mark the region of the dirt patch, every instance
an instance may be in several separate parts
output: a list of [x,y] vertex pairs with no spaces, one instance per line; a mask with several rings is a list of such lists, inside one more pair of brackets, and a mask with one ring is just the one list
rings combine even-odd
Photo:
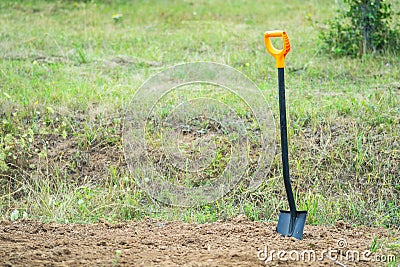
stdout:
[[[273,266],[278,265],[291,266],[295,265],[310,266],[378,266],[384,263],[375,261],[391,255],[400,259],[395,251],[380,248],[379,242],[397,242],[400,236],[399,232],[382,228],[353,227],[340,221],[334,227],[314,226],[306,226],[303,241],[290,238],[284,238],[275,232],[276,223],[252,222],[242,215],[230,221],[205,224],[200,224],[177,222],[166,222],[150,220],[128,222],[120,224],[110,224],[104,221],[96,224],[81,225],[73,224],[44,223],[28,220],[9,222],[4,221],[0,223],[0,265],[5,266],[83,266],[87,265],[104,266],[253,266],[262,265]],[[323,250],[328,251],[330,248],[337,251],[330,258],[326,253],[323,260],[309,261],[305,253],[303,258],[300,253],[304,251],[315,251],[317,258],[321,257]],[[265,258],[264,250],[271,256],[273,251],[284,250],[288,252],[279,261],[276,253],[270,262],[261,261],[257,257]],[[378,250],[367,257],[362,258],[361,253],[371,248],[374,238],[377,238]],[[360,261],[352,261],[351,257],[357,250],[360,254]],[[300,255],[300,261],[291,261],[296,257],[296,250]]]

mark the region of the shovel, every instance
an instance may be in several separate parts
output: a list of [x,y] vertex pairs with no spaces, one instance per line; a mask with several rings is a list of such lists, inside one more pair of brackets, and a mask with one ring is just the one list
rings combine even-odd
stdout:
[[[282,159],[284,183],[288,200],[290,211],[281,210],[277,226],[276,231],[284,236],[291,236],[301,240],[303,235],[303,231],[306,221],[307,211],[297,211],[292,189],[289,174],[288,148],[287,129],[286,117],[285,94],[284,67],[284,60],[290,49],[290,42],[287,33],[283,31],[267,31],[264,35],[264,40],[268,51],[276,60],[276,65],[278,69],[279,98],[280,118],[280,131],[281,137]],[[283,38],[283,48],[279,50],[272,45],[270,38]]]

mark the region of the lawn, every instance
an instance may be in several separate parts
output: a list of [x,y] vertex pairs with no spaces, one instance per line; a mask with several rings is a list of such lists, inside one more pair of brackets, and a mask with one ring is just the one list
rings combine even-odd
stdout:
[[[277,83],[275,62],[265,49],[263,34],[266,30],[284,29],[289,35],[293,47],[286,60],[286,74],[290,165],[292,180],[299,208],[308,210],[308,225],[331,225],[340,219],[352,225],[381,226],[400,229],[400,58],[398,54],[386,53],[355,58],[334,58],[320,49],[318,34],[327,28],[323,21],[334,16],[340,5],[332,1],[243,1],[0,1],[0,212],[2,220],[28,218],[43,221],[96,223],[99,219],[114,221],[149,218],[201,223],[228,219],[244,213],[250,220],[276,221],[280,209],[287,208],[280,166],[279,147]],[[151,76],[173,65],[197,61],[210,61],[228,65],[242,72],[259,87],[275,119],[277,152],[265,180],[257,190],[250,190],[241,184],[223,198],[203,206],[183,208],[166,206],[150,197],[136,184],[134,175],[130,174],[124,160],[122,136],[125,112],[138,88]],[[394,10],[400,6],[397,0],[393,2]]]

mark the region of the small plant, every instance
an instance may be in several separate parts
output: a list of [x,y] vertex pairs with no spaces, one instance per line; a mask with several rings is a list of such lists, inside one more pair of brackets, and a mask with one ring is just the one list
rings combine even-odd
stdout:
[[112,266],[117,266],[118,264],[119,259],[122,253],[122,251],[120,250],[116,250],[115,252],[115,256],[113,260]]
[[21,215],[20,211],[18,209],[14,209],[11,213],[10,215],[10,219],[11,221],[15,221],[21,219],[27,219],[28,217],[28,215],[26,211],[23,211]]
[[373,253],[375,253],[378,249],[380,245],[380,242],[379,242],[377,237],[375,236],[370,246],[370,251]]
[[0,148],[0,171],[7,171],[8,169],[7,163],[5,161],[6,156],[5,152],[2,148],[1,146]]
[[124,16],[120,13],[116,13],[118,14],[114,14],[112,17],[115,23],[121,22],[123,17]]
[[340,56],[349,55],[354,56],[385,51],[396,51],[400,44],[400,28],[398,24],[391,28],[391,23],[394,13],[390,4],[383,0],[343,0],[348,6],[348,10],[343,11],[338,10],[339,15],[335,18],[328,21],[328,31],[322,31],[319,36],[322,42],[323,50],[327,51],[335,55]]
[[10,216],[10,220],[13,221],[15,221],[19,219],[19,210],[15,209],[15,211],[14,209]]

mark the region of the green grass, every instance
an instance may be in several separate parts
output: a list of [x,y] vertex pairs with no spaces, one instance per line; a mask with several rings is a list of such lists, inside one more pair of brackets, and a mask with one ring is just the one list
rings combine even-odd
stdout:
[[[263,40],[264,30],[285,29],[290,37],[292,49],[287,58],[286,78],[289,126],[291,174],[299,208],[309,210],[308,224],[331,224],[340,219],[359,225],[396,227],[400,226],[400,73],[399,56],[386,54],[359,58],[332,58],[319,52],[317,34],[323,26],[322,21],[335,15],[336,5],[334,1],[291,1],[283,7],[281,1],[244,1],[137,1],[133,4],[122,1],[93,1],[88,3],[68,1],[0,1],[0,173],[0,219],[9,219],[14,209],[39,220],[69,222],[94,222],[101,218],[113,221],[153,217],[168,220],[177,219],[192,222],[206,222],[229,218],[244,212],[251,220],[276,220],[280,209],[287,209],[278,153],[264,184],[254,192],[241,185],[224,198],[203,207],[185,208],[166,207],[150,198],[137,185],[125,166],[121,139],[124,111],[138,88],[150,76],[169,66],[188,61],[211,61],[227,64],[243,72],[261,88],[274,115],[278,119],[277,78],[274,59],[266,52]],[[116,21],[112,16],[119,13],[124,15]]]

